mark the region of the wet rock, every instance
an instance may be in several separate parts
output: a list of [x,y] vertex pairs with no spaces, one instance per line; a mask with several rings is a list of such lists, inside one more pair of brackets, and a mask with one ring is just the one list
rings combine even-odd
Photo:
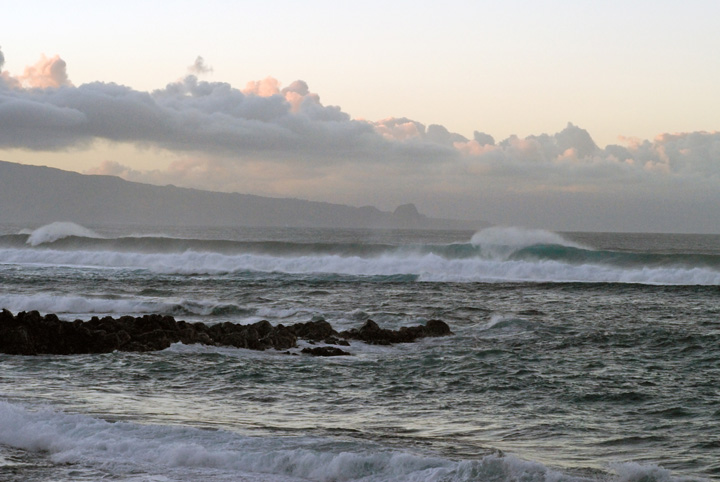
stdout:
[[262,320],[252,325],[251,325],[255,330],[258,334],[259,337],[265,337],[269,335],[273,331],[274,327],[266,320]]
[[349,346],[350,344],[346,339],[340,338],[334,336],[330,336],[324,340],[324,343],[330,345],[334,345]]
[[315,347],[311,348],[307,347],[302,349],[300,353],[309,354],[315,356],[329,357],[332,356],[351,356],[352,354],[341,349],[333,346],[323,346],[319,347]]
[[363,326],[359,329],[352,329],[348,331],[344,331],[339,334],[343,338],[360,340],[369,344],[384,345],[388,345],[396,343],[407,343],[412,342],[420,338],[430,337],[447,336],[452,334],[448,325],[444,321],[434,319],[429,321],[424,325],[419,325],[408,327],[402,327],[398,330],[390,330],[381,328],[372,320],[367,320]]
[[315,321],[311,321],[304,323],[298,323],[290,326],[287,328],[299,338],[307,340],[317,341],[321,341],[333,336],[337,336],[338,334],[326,320],[319,320]]
[[425,326],[426,332],[426,336],[435,337],[444,336],[448,336],[453,334],[450,329],[449,325],[441,320],[436,319],[432,319],[427,322]]
[[[174,343],[217,345],[259,350],[270,349],[285,350],[296,347],[298,338],[312,343],[324,342],[328,345],[350,345],[348,340],[359,340],[373,344],[407,343],[423,337],[451,335],[448,325],[439,320],[429,320],[426,325],[404,327],[395,331],[381,328],[374,321],[368,320],[361,328],[337,333],[326,320],[317,320],[288,326],[280,325],[274,326],[265,320],[249,325],[242,325],[226,322],[208,326],[202,323],[188,323],[184,321],[176,321],[172,316],[154,314],[138,317],[124,316],[116,319],[108,316],[103,318],[93,317],[87,321],[77,320],[73,322],[61,321],[54,313],[43,316],[36,311],[21,312],[14,316],[9,310],[1,310],[0,315],[0,353],[21,355],[101,353],[116,351],[130,351],[145,352],[165,349]],[[339,348],[332,346],[305,348],[305,353],[317,356],[336,356],[349,354]]]
[[297,337],[293,332],[283,325],[278,325],[261,339],[260,341],[269,347],[273,347],[277,350],[283,350],[297,346]]

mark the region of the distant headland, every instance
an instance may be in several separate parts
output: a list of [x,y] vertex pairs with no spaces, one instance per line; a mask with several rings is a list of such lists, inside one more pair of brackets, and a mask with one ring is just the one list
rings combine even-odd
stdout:
[[173,186],[159,186],[126,181],[116,176],[88,175],[52,168],[19,164],[0,161],[0,223],[43,224],[59,221],[67,221],[85,225],[118,224],[180,226],[258,226],[402,229],[462,229],[475,230],[488,226],[486,222],[434,218],[421,214],[413,204],[400,205],[394,212],[382,211],[373,206],[355,207],[345,205],[285,198],[272,198],[246,194],[213,192]]

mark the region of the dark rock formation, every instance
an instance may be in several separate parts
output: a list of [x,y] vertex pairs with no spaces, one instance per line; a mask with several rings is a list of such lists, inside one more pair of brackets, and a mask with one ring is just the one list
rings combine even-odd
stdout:
[[326,320],[319,320],[317,321],[312,321],[304,323],[298,323],[286,328],[299,338],[312,341],[321,341],[337,335],[338,334]]
[[[261,321],[250,325],[240,325],[228,322],[213,325],[206,330],[212,342],[204,344],[231,346],[239,348],[245,348],[257,350],[264,350],[268,348],[274,348],[280,350],[291,348],[296,346],[297,337],[286,327],[282,325],[274,327],[266,320]],[[205,327],[203,323],[197,323],[193,325],[201,325]]]
[[[383,329],[369,319],[361,328],[337,333],[326,320],[312,321],[288,326],[280,325],[274,326],[265,320],[249,325],[241,325],[228,322],[208,326],[202,323],[188,323],[184,321],[176,321],[173,317],[154,314],[140,317],[125,316],[117,318],[107,317],[102,318],[94,317],[88,321],[77,320],[73,322],[60,321],[54,313],[42,316],[36,311],[18,313],[16,316],[4,309],[0,313],[0,353],[25,355],[54,354],[108,353],[116,350],[142,352],[166,349],[173,343],[217,345],[262,350],[273,348],[281,351],[296,347],[298,338],[314,342],[322,341],[330,345],[349,345],[347,338],[374,344],[408,343],[422,337],[451,335],[447,324],[439,320],[431,320],[424,326],[404,327],[396,331]],[[333,356],[349,354],[338,348],[326,346],[306,349],[302,352],[320,356]]]
[[325,357],[334,356],[347,356],[352,354],[341,349],[336,347],[330,346],[321,346],[323,347],[303,348],[301,351],[301,353],[309,354],[315,356],[321,356]]
[[452,334],[448,325],[444,321],[432,319],[428,321],[426,325],[418,325],[410,327],[402,327],[397,331],[380,328],[373,320],[367,320],[365,324],[359,329],[352,329],[348,331],[343,331],[339,335],[345,338],[360,340],[369,344],[386,345],[397,343],[407,343],[415,341],[419,338],[445,336]]

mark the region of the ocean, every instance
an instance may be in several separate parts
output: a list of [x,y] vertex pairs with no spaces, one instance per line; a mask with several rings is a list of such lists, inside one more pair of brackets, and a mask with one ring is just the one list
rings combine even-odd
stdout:
[[0,225],[0,309],[57,314],[63,320],[160,313],[185,321],[290,324],[325,318],[337,331],[360,327],[369,318],[391,330],[441,318],[455,334],[385,347],[352,340],[348,356],[323,358],[299,354],[303,341],[292,353],[178,344],[159,352],[55,356],[0,355],[0,480],[5,481],[554,481],[638,481],[720,480],[720,235],[569,233],[498,227],[478,231],[384,231],[281,228],[200,228],[93,226],[55,223],[45,226]]

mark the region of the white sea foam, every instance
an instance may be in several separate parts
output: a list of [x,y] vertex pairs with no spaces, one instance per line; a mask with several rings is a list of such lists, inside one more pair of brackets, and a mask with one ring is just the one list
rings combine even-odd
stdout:
[[[217,316],[223,320],[243,324],[250,324],[263,320],[270,320],[273,324],[284,323],[306,322],[315,316],[324,316],[317,310],[302,308],[292,309],[276,308],[251,304],[241,306],[215,299],[157,298],[131,295],[121,298],[89,297],[76,295],[41,293],[30,294],[0,293],[0,309],[7,309],[14,312],[37,310],[41,313],[54,313],[65,319],[79,317],[84,319],[89,315],[131,315],[153,313],[171,314],[187,321],[203,320],[207,316]],[[357,326],[358,322],[354,320],[341,323],[334,323],[335,327],[340,330]]]
[[169,307],[167,303],[160,303],[142,299],[120,300],[97,298],[87,298],[79,296],[72,296],[41,294],[28,295],[10,294],[0,294],[0,307],[8,309],[13,312],[35,310],[43,312],[62,314],[69,313],[134,313],[161,312]]
[[121,237],[133,238],[137,239],[154,238],[159,238],[175,240],[182,239],[192,239],[192,238],[177,236],[159,232],[157,233],[132,233]]
[[655,482],[671,482],[678,479],[673,477],[670,471],[661,467],[654,465],[643,465],[633,462],[627,463],[617,463],[611,465],[612,470],[617,474],[619,482],[639,482],[649,480]]
[[[458,481],[491,480],[499,482],[515,480],[540,481],[587,481],[592,479],[574,476],[552,469],[538,462],[523,460],[512,455],[487,455],[474,460],[454,461],[447,459],[410,453],[367,442],[341,441],[308,437],[250,437],[222,430],[205,430],[175,426],[111,422],[82,415],[69,414],[48,409],[30,410],[18,404],[0,402],[0,444],[26,450],[46,453],[56,464],[80,464],[85,467],[96,467],[111,478],[136,477],[140,480],[155,480],[162,475],[171,481],[208,480],[225,481],[251,481],[266,480],[289,481],[309,480],[320,481]],[[653,465],[647,466],[631,463],[611,467],[617,475],[600,478],[622,482],[645,480],[664,482],[678,481],[668,471]]]
[[356,256],[318,255],[291,257],[249,254],[232,255],[217,253],[190,251],[179,253],[136,253],[101,251],[62,251],[46,249],[0,249],[0,264],[32,264],[47,266],[93,267],[115,269],[136,269],[171,275],[210,275],[245,272],[282,273],[297,275],[328,275],[381,276],[412,275],[421,281],[436,282],[610,282],[668,285],[720,285],[720,271],[706,267],[623,267],[606,264],[571,264],[553,260],[506,260],[479,258],[450,259],[433,254],[391,253],[376,257],[365,258]]
[[287,352],[300,354],[303,345],[298,342],[298,347],[283,351],[271,350],[267,350],[261,351],[243,348],[238,348],[230,346],[218,346],[198,344],[185,344],[178,342],[172,344],[162,352],[168,354],[194,355],[201,354],[209,354],[220,355],[230,358],[236,358],[246,360],[265,360],[269,358],[275,358],[287,360],[288,356]]
[[[290,481],[306,480],[327,481],[456,481],[491,480],[500,482],[514,480],[543,481],[587,481],[592,479],[569,475],[532,461],[526,461],[512,455],[488,455],[473,461],[452,461],[436,457],[421,456],[366,443],[332,442],[323,439],[299,438],[247,437],[224,431],[210,431],[168,426],[140,425],[123,422],[112,423],[84,416],[44,410],[33,412],[16,405],[0,402],[0,443],[28,450],[47,452],[55,463],[103,467],[112,476],[137,476],[138,472],[145,473],[141,480],[151,480],[163,473],[170,480],[267,480]],[[679,481],[670,472],[658,466],[627,463],[611,467],[617,475],[602,479],[623,482],[643,480],[662,482]]]
[[532,323],[516,316],[501,314],[496,314],[491,316],[491,318],[483,328],[486,330],[500,330],[511,331],[524,330],[532,326]]
[[[460,464],[445,459],[419,456],[370,444],[345,442],[334,443],[321,439],[297,438],[247,437],[224,431],[209,431],[171,426],[141,425],[124,422],[111,423],[98,419],[48,410],[30,411],[17,405],[0,401],[0,443],[27,450],[47,452],[54,463],[76,463],[88,466],[101,466],[114,477],[129,473],[145,472],[149,475],[164,473],[172,480],[266,480],[269,474],[275,480],[362,481],[396,480],[469,480]],[[518,459],[512,458],[500,464],[512,467],[518,465]],[[537,470],[548,470],[538,464]]]
[[60,239],[72,236],[95,238],[99,239],[104,237],[87,228],[71,222],[55,222],[36,229],[30,233],[27,243],[32,246],[36,246],[47,243],[51,243]]
[[131,314],[164,313],[206,316],[212,313],[215,308],[229,305],[213,300],[161,299],[133,296],[127,298],[115,299],[40,293],[31,295],[13,294],[0,294],[0,309],[4,308],[14,312],[36,310],[42,313],[54,313],[60,315],[70,315],[105,314],[116,315]]

